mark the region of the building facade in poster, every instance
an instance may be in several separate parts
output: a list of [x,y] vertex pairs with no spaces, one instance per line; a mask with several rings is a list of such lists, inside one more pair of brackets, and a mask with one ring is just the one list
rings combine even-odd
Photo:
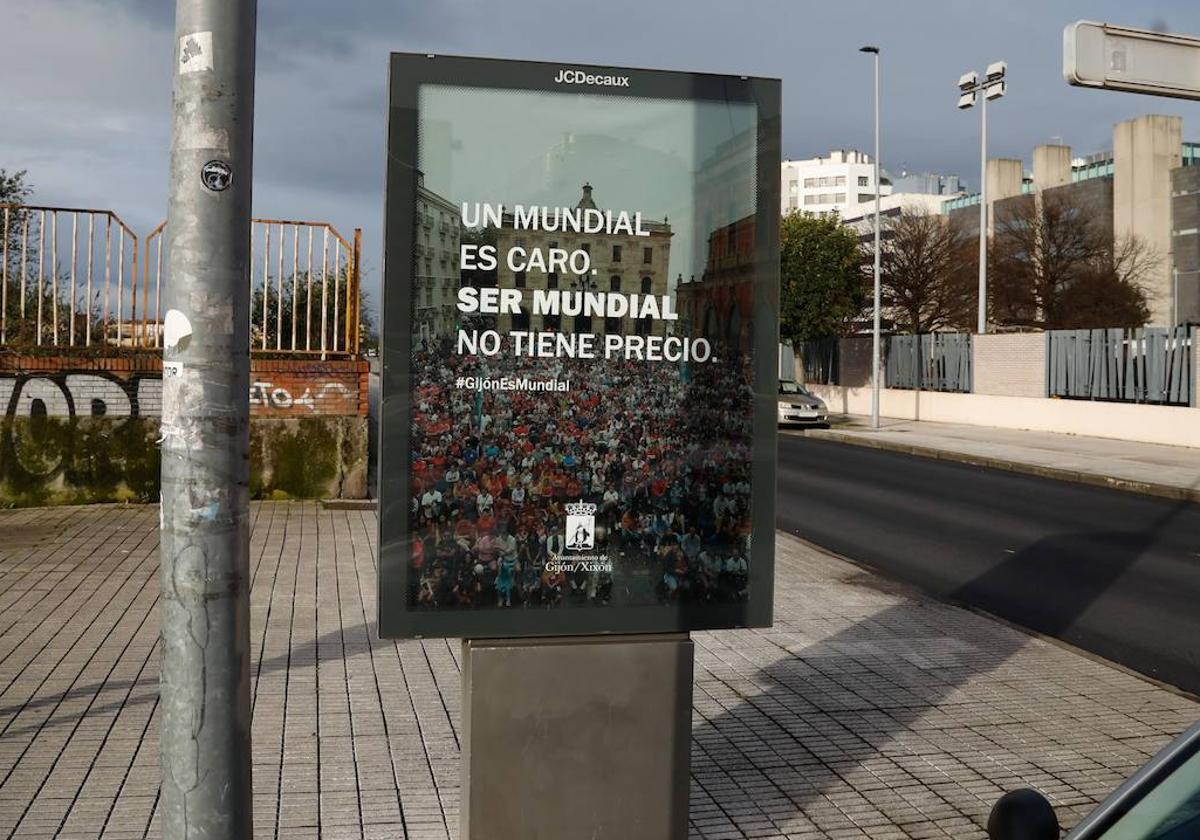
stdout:
[[[777,179],[757,176],[778,167],[778,83],[768,80],[590,67],[583,78],[625,77],[620,94],[587,82],[564,85],[556,65],[393,55],[389,155],[381,442],[380,634],[502,636],[670,630],[769,624],[773,551],[775,361],[778,306]],[[439,311],[429,312],[430,207],[458,243],[456,282],[437,282]]]
[[414,252],[414,308],[415,312],[414,335],[418,340],[428,340],[435,336],[444,336],[452,330],[456,320],[456,295],[461,282],[459,266],[459,239],[461,228],[459,209],[446,199],[427,189],[419,178],[416,216],[418,227]]

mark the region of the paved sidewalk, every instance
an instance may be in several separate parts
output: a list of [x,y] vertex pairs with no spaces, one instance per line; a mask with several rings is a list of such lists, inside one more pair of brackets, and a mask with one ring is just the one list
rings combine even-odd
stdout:
[[[771,630],[697,633],[691,816],[694,838],[982,838],[987,811],[1002,790],[1032,785],[1051,795],[1068,825],[1200,714],[1200,705],[1112,668],[974,614],[925,599],[785,536],[780,536],[776,626]],[[279,503],[254,506],[252,611],[256,838],[449,838],[458,833],[459,646],[454,641],[381,642],[373,638],[375,515],[368,511],[325,511],[315,504]],[[157,835],[157,509],[152,507],[93,507],[0,511],[0,838],[143,838]]]
[[808,429],[801,432],[807,436],[1016,471],[1165,497],[1200,502],[1200,449],[1036,431],[1029,431],[956,424],[882,419],[880,430],[870,429],[868,417],[850,416],[849,422],[826,429]]

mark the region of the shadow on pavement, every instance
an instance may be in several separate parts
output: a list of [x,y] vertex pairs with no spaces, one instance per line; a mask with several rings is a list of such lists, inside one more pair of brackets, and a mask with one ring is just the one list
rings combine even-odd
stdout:
[[[1084,809],[1113,782],[1111,762],[1104,764],[1103,748],[1065,717],[1079,712],[1058,709],[1090,691],[1087,685],[1063,685],[1071,675],[1043,674],[1008,665],[1014,654],[1029,644],[1028,636],[968,612],[911,595],[871,574],[855,573],[834,581],[810,581],[794,573],[778,594],[782,604],[774,629],[739,637],[739,647],[727,649],[729,661],[706,652],[721,634],[700,636],[693,734],[691,822],[700,836],[753,837],[770,827],[781,833],[861,831],[867,836],[982,836],[978,823],[998,795],[1020,785],[1037,786],[1064,805]],[[1155,534],[1187,503],[1181,503],[1146,532],[1086,532],[1058,535],[1027,546],[949,594],[951,601],[987,608],[995,596],[1019,599],[1034,567],[1044,576],[1049,565],[1061,594],[1058,613],[1028,615],[1030,628],[1069,639],[1071,624],[1155,542]],[[396,643],[376,639],[373,623],[337,630],[258,664],[252,677],[356,656]],[[84,716],[71,701],[153,687],[156,677],[80,686],[0,709],[4,716],[55,706],[49,720],[17,726],[0,735],[11,736],[70,723]],[[847,617],[845,603],[826,613],[821,599],[803,595],[808,586],[829,583],[862,587],[862,599]],[[1120,547],[1119,558],[1081,578],[1072,572],[1089,560],[1089,546],[1097,540]],[[92,705],[85,715],[108,716],[126,705],[154,702],[154,693]],[[1096,790],[1080,794],[1081,779]]]
[[[1065,654],[1039,659],[1045,674],[1012,664],[1013,655],[1029,644],[1029,636],[990,619],[918,596],[896,596],[865,598],[877,605],[825,637],[812,629],[838,624],[844,616],[820,614],[819,598],[799,596],[816,614],[776,613],[776,627],[762,633],[778,659],[765,667],[697,672],[691,823],[699,836],[756,837],[768,824],[781,833],[849,831],[845,836],[982,837],[987,811],[1002,792],[1026,785],[1038,788],[1055,800],[1064,821],[1072,824],[1141,760],[1127,757],[1124,771],[1114,772],[1112,756],[1097,735],[1115,722],[1113,712],[1090,700],[1084,669],[1098,667],[1085,658]],[[948,594],[950,602],[988,609],[1027,593],[1034,568],[1061,593],[1056,612],[1028,613],[1028,627],[1052,636],[1072,640],[1073,624],[1155,542],[1156,536],[1188,503],[1179,503],[1145,531],[1079,532],[1046,538],[1023,548]],[[1109,546],[1110,559],[1100,571],[1077,575],[1097,540]],[[864,573],[841,579],[842,584],[878,584],[880,578]],[[1065,657],[1082,666],[1078,675],[1051,671]],[[1094,728],[1078,719],[1083,712],[1096,718]]]

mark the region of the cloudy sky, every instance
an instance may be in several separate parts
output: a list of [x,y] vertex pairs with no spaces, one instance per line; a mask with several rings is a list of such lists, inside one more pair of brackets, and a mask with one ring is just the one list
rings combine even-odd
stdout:
[[[891,170],[958,172],[973,186],[978,182],[978,117],[956,111],[954,84],[960,74],[1003,58],[1010,64],[1010,94],[989,112],[991,154],[1029,159],[1034,144],[1064,141],[1082,154],[1109,148],[1112,123],[1144,112],[1182,114],[1186,139],[1200,140],[1200,104],[1070,88],[1061,79],[1061,35],[1064,24],[1086,18],[1200,34],[1200,4],[1194,0],[950,2],[946,0],[840,0],[608,0],[602,3],[569,0],[260,0],[254,213],[261,216],[329,220],[345,232],[362,226],[367,288],[378,287],[384,154],[386,57],[389,51],[435,52],[774,76],[784,79],[784,153],[802,158],[842,147],[867,148],[871,140],[871,64],[856,49],[866,42],[882,46],[884,66],[884,165]],[[170,0],[3,0],[0,52],[5,77],[0,89],[0,169],[27,169],[39,203],[113,208],[137,230],[151,229],[165,213],[174,5]]]

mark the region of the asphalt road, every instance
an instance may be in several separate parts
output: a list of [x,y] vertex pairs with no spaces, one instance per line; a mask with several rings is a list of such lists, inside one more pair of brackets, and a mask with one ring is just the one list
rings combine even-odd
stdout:
[[1057,638],[1185,690],[1200,694],[1200,505],[784,434],[779,442],[778,527],[944,599],[979,608],[1020,625]]

